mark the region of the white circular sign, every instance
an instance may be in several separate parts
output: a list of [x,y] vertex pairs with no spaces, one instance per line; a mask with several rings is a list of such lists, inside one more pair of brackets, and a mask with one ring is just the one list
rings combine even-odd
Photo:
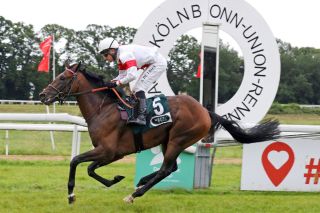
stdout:
[[[156,46],[163,55],[167,57],[175,42],[181,35],[193,29],[201,27],[204,22],[219,24],[221,29],[232,37],[239,45],[244,56],[245,70],[242,82],[236,94],[228,101],[224,104],[218,107],[217,113],[233,120],[240,120],[244,122],[259,122],[265,115],[269,109],[276,95],[280,78],[280,57],[277,44],[273,35],[270,29],[264,20],[256,10],[246,2],[242,0],[167,0],[153,11],[138,30],[134,39],[134,43],[150,46]],[[149,90],[147,95],[151,96],[160,92],[168,96],[174,95],[169,83],[166,75],[162,75],[158,82]]]

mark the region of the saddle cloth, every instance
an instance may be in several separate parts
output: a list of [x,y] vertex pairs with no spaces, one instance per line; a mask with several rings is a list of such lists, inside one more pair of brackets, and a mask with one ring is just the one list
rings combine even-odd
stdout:
[[[162,94],[147,99],[147,112],[146,121],[147,121],[145,126],[130,124],[130,126],[135,134],[146,132],[148,130],[152,128],[154,128],[166,123],[171,123],[172,121],[171,115],[167,99],[163,94]],[[129,108],[122,104],[119,104],[119,109],[121,113],[121,119],[124,120],[128,121],[131,117],[135,116],[134,114],[136,110],[132,109]]]

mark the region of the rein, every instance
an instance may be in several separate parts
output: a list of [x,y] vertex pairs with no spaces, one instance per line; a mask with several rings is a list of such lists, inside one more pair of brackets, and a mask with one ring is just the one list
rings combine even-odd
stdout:
[[[61,105],[66,98],[67,97],[84,95],[85,94],[94,93],[110,89],[114,92],[118,99],[126,106],[131,109],[134,108],[134,107],[127,103],[119,94],[116,89],[113,88],[103,87],[92,89],[76,93],[71,93],[71,89],[73,84],[77,78],[77,71],[73,71],[72,69],[67,68],[66,71],[68,71],[72,73],[73,75],[71,81],[70,79],[70,83],[66,84],[62,90],[60,90],[60,91],[51,84],[49,84],[49,87],[53,88],[57,93],[55,97],[57,97]],[[68,89],[67,94],[64,93],[64,90],[68,87],[66,86],[70,85]]]
[[104,87],[99,87],[101,88],[97,88],[84,91],[81,92],[68,94],[68,96],[78,96],[91,93],[94,93],[110,89],[114,92],[118,99],[126,106],[131,109],[134,107],[129,104],[124,100],[123,99],[119,94],[116,89],[112,88]]
[[[74,93],[68,93],[67,97],[68,96],[79,96],[84,94],[100,92],[101,91],[103,91],[111,88],[105,87],[99,87],[101,88],[97,88],[88,90],[82,92]],[[124,100],[122,98],[119,94],[116,89],[112,88],[111,89],[122,103],[129,108],[132,109],[133,107]],[[72,76],[76,76],[76,74],[73,70],[69,69],[66,70],[70,72],[74,75]]]

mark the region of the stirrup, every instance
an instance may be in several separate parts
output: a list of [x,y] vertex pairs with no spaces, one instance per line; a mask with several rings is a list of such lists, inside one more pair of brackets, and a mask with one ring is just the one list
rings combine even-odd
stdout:
[[142,125],[146,125],[146,119],[144,115],[144,119],[139,119],[140,116],[136,117],[138,118],[134,118],[132,119],[127,121],[127,124],[133,124]]

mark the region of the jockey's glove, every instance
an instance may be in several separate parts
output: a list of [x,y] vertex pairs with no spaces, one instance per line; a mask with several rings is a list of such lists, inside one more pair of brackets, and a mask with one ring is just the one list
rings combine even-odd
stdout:
[[113,88],[117,87],[117,86],[116,82],[106,82],[105,81],[104,86],[109,88]]

